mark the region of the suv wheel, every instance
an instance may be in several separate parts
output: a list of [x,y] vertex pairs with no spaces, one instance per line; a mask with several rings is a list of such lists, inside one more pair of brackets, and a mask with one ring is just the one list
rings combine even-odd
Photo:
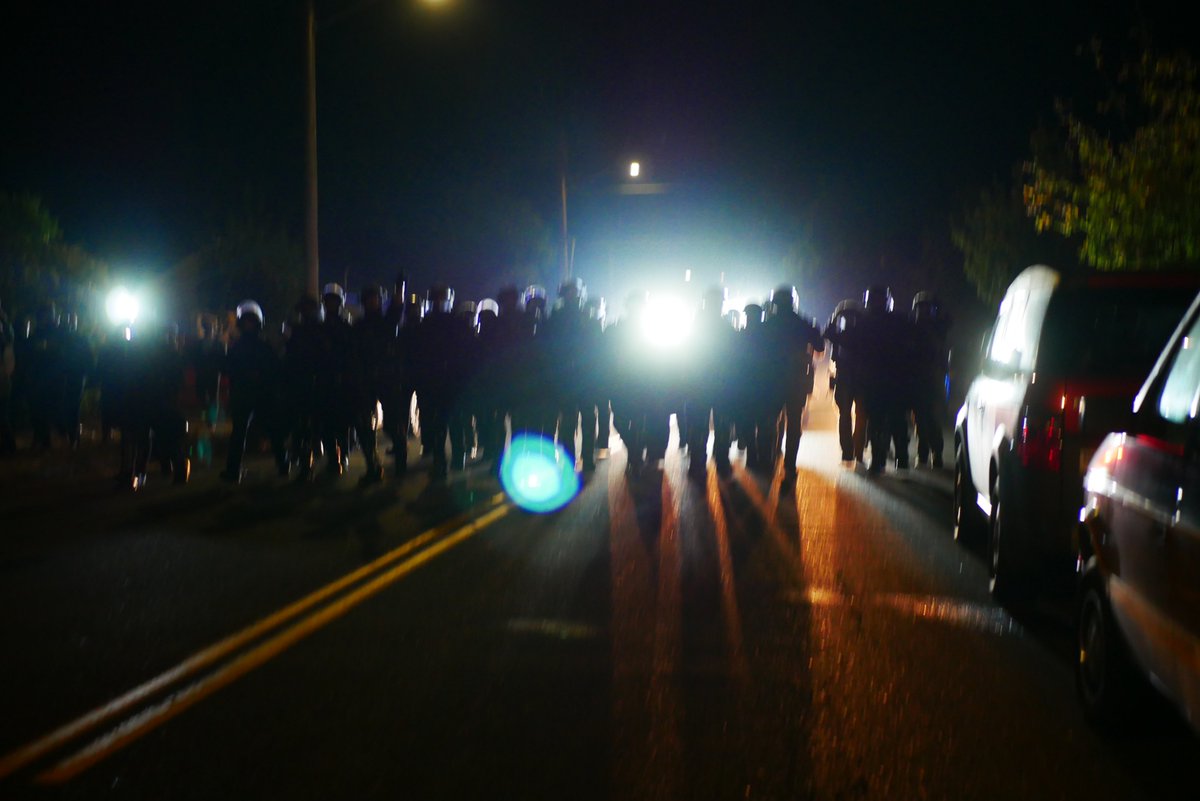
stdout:
[[1127,647],[1114,619],[1108,599],[1099,579],[1093,574],[1083,583],[1077,613],[1077,642],[1076,681],[1077,695],[1089,721],[1100,728],[1110,728],[1126,720],[1148,688],[1131,660]]
[[1012,603],[1026,600],[1028,590],[1017,550],[1013,541],[1014,532],[1011,520],[1011,503],[1006,497],[1002,482],[998,479],[993,492],[988,541],[989,589],[994,598],[1001,603]]
[[984,521],[974,498],[973,484],[967,471],[966,455],[964,445],[958,444],[955,450],[955,467],[953,497],[954,501],[954,518],[953,537],[955,541],[968,548],[975,548],[982,542],[984,530]]

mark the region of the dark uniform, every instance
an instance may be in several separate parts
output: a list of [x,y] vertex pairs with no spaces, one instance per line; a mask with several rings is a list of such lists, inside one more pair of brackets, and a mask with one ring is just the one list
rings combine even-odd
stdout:
[[421,423],[423,444],[432,458],[432,476],[434,480],[446,479],[448,470],[446,446],[451,416],[460,398],[465,370],[465,328],[452,312],[453,302],[453,291],[442,284],[431,288],[428,296],[430,309],[415,332],[413,354],[414,379]]
[[919,292],[913,299],[912,316],[915,337],[912,404],[917,440],[917,466],[943,467],[944,442],[943,427],[948,420],[947,395],[947,368],[949,360],[947,337],[950,321],[936,298],[929,292]]
[[181,402],[181,391],[185,383],[186,362],[174,334],[160,329],[139,332],[134,338],[127,363],[129,383],[124,394],[126,405],[126,423],[122,430],[122,445],[126,453],[126,466],[131,472],[122,477],[124,486],[136,490],[144,486],[147,476],[147,466],[150,459],[157,458],[160,462],[163,475],[173,475],[176,483],[185,483],[190,475],[189,444],[186,419]]
[[815,324],[797,314],[795,288],[783,287],[776,290],[772,299],[773,312],[763,325],[763,335],[767,352],[772,360],[770,390],[774,400],[773,407],[780,423],[773,442],[778,443],[786,436],[786,445],[783,452],[785,475],[795,474],[803,412],[808,397],[813,391],[813,353],[824,352],[824,340]]
[[[555,408],[553,414],[559,421],[559,441],[570,455],[572,467],[578,461],[585,472],[595,470],[595,458],[597,373],[595,365],[601,346],[599,329],[591,322],[585,307],[586,291],[582,281],[575,279],[560,286],[560,306],[547,322],[539,337],[543,341],[550,392],[553,397]],[[580,433],[580,445],[577,453],[575,441],[577,429]]]
[[367,469],[361,482],[367,484],[381,481],[383,472],[378,458],[376,431],[376,409],[380,397],[381,371],[397,333],[383,314],[383,290],[373,285],[365,288],[362,293],[363,317],[355,323],[351,330],[351,344],[347,386],[351,408],[351,415],[357,440],[363,453]]
[[502,287],[497,295],[497,316],[491,324],[482,325],[479,334],[481,370],[477,380],[490,399],[490,420],[480,432],[483,448],[488,458],[498,460],[505,448],[507,435],[505,422],[507,417],[514,433],[527,424],[527,415],[523,417],[533,392],[533,374],[525,358],[531,350],[535,329],[533,317],[526,312],[523,296],[517,287]]
[[777,408],[772,415],[772,400],[766,392],[772,380],[772,366],[763,335],[764,310],[760,304],[748,304],[744,310],[745,327],[737,336],[735,342],[734,385],[735,421],[739,448],[746,450],[746,465],[748,469],[758,469],[772,466],[779,443],[775,441]]
[[721,287],[705,292],[702,311],[697,319],[694,334],[695,343],[686,386],[686,440],[690,457],[689,474],[696,479],[706,476],[706,453],[711,417],[713,436],[713,459],[718,472],[726,475],[730,470],[729,452],[735,384],[726,379],[726,372],[735,361],[736,332],[722,314],[726,294]]
[[94,356],[87,338],[78,331],[78,317],[72,313],[67,315],[66,324],[60,327],[58,403],[56,410],[56,426],[66,437],[70,446],[75,449],[79,445],[81,432],[80,410],[85,385],[95,370]]
[[230,346],[226,355],[222,371],[230,383],[230,414],[232,426],[226,465],[221,477],[232,484],[240,482],[242,475],[242,463],[250,427],[255,421],[272,431],[272,446],[278,470],[286,475],[288,465],[284,439],[277,426],[272,425],[271,415],[275,412],[280,381],[280,366],[276,353],[262,337],[263,315],[257,304],[251,301],[238,306],[238,326],[240,335]]
[[299,477],[303,480],[311,479],[320,443],[320,422],[316,398],[321,367],[329,357],[321,320],[321,306],[315,298],[305,297],[297,304],[298,318],[285,347],[284,364],[284,381],[291,432],[291,457],[299,466]]
[[907,411],[910,406],[914,335],[912,325],[906,317],[893,313],[891,292],[884,286],[872,286],[864,297],[864,313],[848,338],[851,348],[862,355],[862,390],[868,418],[868,438],[872,453],[869,471],[874,474],[883,473],[888,457],[889,443],[895,448],[897,469],[908,469],[908,442]]
[[347,376],[352,340],[351,327],[343,317],[345,298],[344,290],[338,284],[327,284],[323,294],[324,317],[322,332],[325,339],[324,358],[318,369],[317,404],[323,448],[327,459],[327,471],[332,475],[341,475],[348,465],[350,444],[349,436],[352,420],[348,391]]
[[51,448],[51,432],[61,404],[63,388],[63,343],[56,312],[52,304],[38,309],[34,327],[18,363],[18,379],[28,406],[28,414],[33,436],[33,447],[38,450]]
[[861,365],[861,355],[854,353],[851,332],[861,315],[861,310],[856,301],[846,300],[839,304],[823,334],[824,338],[832,344],[831,358],[836,366],[836,377],[831,379],[835,403],[839,412],[838,430],[842,462],[849,464],[863,461],[866,441],[866,415],[862,392]]
[[411,331],[420,318],[419,308],[407,302],[407,277],[401,274],[396,277],[392,299],[385,316],[388,329],[393,332],[378,370],[380,401],[383,412],[384,428],[391,442],[389,453],[393,456],[394,474],[397,478],[406,474],[408,463],[408,435],[413,391],[410,366],[408,362]]

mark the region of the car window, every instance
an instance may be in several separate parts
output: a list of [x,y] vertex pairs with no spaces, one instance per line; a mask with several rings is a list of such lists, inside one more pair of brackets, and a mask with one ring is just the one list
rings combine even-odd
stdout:
[[990,361],[997,365],[1016,367],[1023,350],[1023,320],[1029,296],[1028,289],[1020,288],[1008,292],[1002,301],[991,342],[988,356]]
[[1168,421],[1180,423],[1197,416],[1197,407],[1200,400],[1200,319],[1197,319],[1184,337],[1170,367],[1158,404],[1159,414]]
[[1051,302],[1039,348],[1038,369],[1066,373],[1072,376],[1141,379],[1148,373],[1190,305],[1193,295],[1173,287],[1092,287],[1059,291]]

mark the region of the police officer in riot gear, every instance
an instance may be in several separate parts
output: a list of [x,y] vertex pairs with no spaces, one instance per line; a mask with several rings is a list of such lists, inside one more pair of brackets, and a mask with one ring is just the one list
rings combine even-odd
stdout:
[[449,472],[446,450],[450,414],[457,401],[461,387],[462,359],[464,327],[453,315],[454,292],[445,284],[434,284],[427,293],[429,311],[418,326],[413,356],[415,385],[419,408],[423,443],[432,460],[431,478],[436,481],[444,480]]
[[912,363],[912,326],[906,318],[893,312],[893,299],[889,288],[883,285],[872,285],[864,295],[864,313],[847,338],[849,348],[862,356],[862,391],[868,419],[868,439],[873,453],[868,472],[876,476],[884,471],[888,459],[889,445],[895,448],[895,462],[897,469],[908,469],[908,444],[907,413],[910,392],[907,370]]
[[479,385],[486,388],[491,408],[484,413],[491,419],[479,430],[485,457],[496,466],[505,446],[507,437],[506,418],[510,421],[514,432],[527,425],[529,404],[536,392],[530,365],[526,359],[534,334],[534,320],[526,312],[524,295],[516,286],[504,286],[498,292],[496,298],[496,316],[493,324],[485,324],[482,315],[480,329],[481,371],[478,377]]
[[915,336],[912,403],[917,439],[917,467],[942,468],[944,443],[943,426],[948,419],[946,378],[949,353],[946,342],[950,321],[938,298],[932,292],[922,291],[914,296],[911,315]]
[[339,284],[331,283],[324,287],[322,302],[324,317],[321,329],[325,339],[324,359],[320,366],[317,391],[317,402],[322,444],[327,460],[327,472],[334,477],[342,475],[349,463],[349,434],[352,418],[347,389],[347,370],[352,341],[351,326],[345,321],[345,291]]
[[381,395],[381,372],[386,362],[395,332],[383,314],[384,292],[380,286],[371,283],[362,290],[361,301],[364,316],[351,327],[351,343],[347,387],[354,430],[366,464],[366,470],[360,482],[362,487],[382,480],[383,472],[378,455],[376,432],[377,425],[376,408]]
[[[555,312],[549,319],[539,337],[543,337],[548,370],[555,407],[550,417],[559,419],[559,440],[570,456],[572,467],[577,461],[586,473],[595,469],[596,404],[595,400],[597,377],[595,368],[596,354],[600,352],[599,330],[591,324],[586,308],[586,287],[581,279],[575,278],[563,282],[559,289],[559,303]],[[577,429],[580,434],[580,445],[577,452],[575,441]]]
[[[232,427],[226,466],[220,477],[229,483],[240,483],[242,476],[242,463],[250,425],[256,421],[270,425],[278,382],[278,364],[276,354],[263,338],[264,314],[255,301],[245,301],[237,307],[238,338],[229,347],[222,370],[230,381],[230,412]],[[273,436],[272,444],[278,468],[282,475],[287,473],[287,458],[282,436]]]
[[813,355],[824,351],[824,340],[816,326],[798,314],[798,296],[793,286],[781,286],[776,289],[771,298],[772,311],[763,325],[763,337],[773,361],[773,375],[768,387],[773,394],[772,413],[778,415],[779,426],[774,437],[775,448],[784,437],[787,441],[783,451],[785,477],[794,477],[804,408],[813,389]]
[[712,287],[703,294],[700,314],[696,318],[694,333],[696,345],[686,387],[686,414],[685,437],[690,457],[689,476],[703,480],[706,476],[706,453],[711,417],[713,436],[713,458],[717,471],[724,476],[732,470],[729,459],[732,397],[730,383],[724,379],[724,372],[735,359],[735,331],[723,315],[726,293],[724,287]]
[[614,377],[609,369],[609,365],[606,359],[607,347],[604,336],[607,314],[607,306],[604,297],[594,297],[587,300],[586,306],[591,336],[597,351],[588,355],[595,362],[591,372],[593,378],[589,383],[590,398],[587,406],[595,405],[597,417],[597,429],[595,447],[597,460],[605,459],[609,456],[611,423],[610,390]]
[[606,338],[607,361],[612,375],[619,377],[610,385],[613,427],[624,443],[627,453],[626,472],[634,476],[640,473],[644,465],[648,441],[647,424],[653,408],[651,393],[653,363],[645,359],[645,347],[641,334],[642,317],[646,310],[647,296],[645,292],[632,292],[626,299],[623,315],[609,329]]
[[291,428],[292,457],[299,465],[299,480],[311,480],[316,457],[320,446],[321,421],[318,403],[318,385],[327,356],[327,344],[322,325],[322,306],[315,297],[305,296],[297,303],[297,322],[286,345],[284,360],[284,376]]
[[823,333],[824,338],[832,344],[831,358],[836,367],[836,376],[831,376],[830,380],[839,414],[838,430],[843,466],[852,466],[863,461],[866,441],[866,416],[862,388],[860,356],[854,352],[852,332],[861,316],[861,306],[856,300],[846,299],[837,305]]
[[407,445],[413,389],[408,355],[412,328],[419,322],[420,311],[407,297],[408,286],[406,274],[400,272],[395,279],[392,298],[385,315],[388,330],[391,335],[383,362],[379,369],[379,392],[385,430],[392,442],[388,452],[393,458],[393,473],[398,479],[407,473],[408,449]]
[[776,432],[776,425],[771,408],[772,401],[764,390],[769,384],[772,370],[763,337],[764,307],[752,302],[743,308],[744,327],[736,339],[735,385],[736,425],[739,448],[746,451],[746,468],[754,470],[769,466],[774,459],[773,439]]

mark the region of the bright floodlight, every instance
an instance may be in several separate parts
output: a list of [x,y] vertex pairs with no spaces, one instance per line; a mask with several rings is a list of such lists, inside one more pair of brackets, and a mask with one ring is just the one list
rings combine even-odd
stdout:
[[514,503],[524,510],[537,513],[550,513],[563,508],[578,494],[580,483],[573,460],[563,446],[539,435],[523,433],[514,435],[509,446],[501,457],[500,477],[503,488]]
[[654,348],[662,350],[674,350],[681,346],[689,337],[693,322],[692,310],[680,299],[672,296],[650,296],[642,312],[640,324],[643,339]]
[[632,178],[638,178],[640,175],[640,163],[636,161],[632,161],[629,166],[629,176]]
[[106,300],[106,313],[113,325],[131,325],[137,318],[140,308],[140,304],[138,298],[123,287],[118,287],[110,292]]

